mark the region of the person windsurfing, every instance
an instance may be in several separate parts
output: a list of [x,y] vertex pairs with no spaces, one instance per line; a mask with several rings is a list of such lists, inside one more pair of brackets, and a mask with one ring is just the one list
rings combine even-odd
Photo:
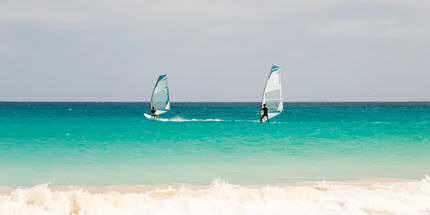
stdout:
[[156,112],[155,108],[152,106],[151,107],[151,118],[157,118],[159,117],[155,114]]
[[268,118],[267,119],[268,124],[269,122],[268,110],[269,108],[265,105],[267,104],[263,104],[263,107],[261,109],[263,113],[260,120],[260,122],[261,124],[264,117]]

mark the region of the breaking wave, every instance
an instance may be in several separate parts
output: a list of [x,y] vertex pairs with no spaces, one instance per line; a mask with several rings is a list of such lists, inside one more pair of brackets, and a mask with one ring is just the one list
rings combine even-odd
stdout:
[[194,215],[217,214],[262,214],[266,215],[275,214],[299,214],[303,215],[338,214],[358,215],[369,214],[430,214],[430,178],[426,176],[422,181],[403,182],[321,182],[297,184],[247,186],[230,184],[222,180],[215,180],[209,186],[179,185],[123,187],[80,188],[76,187],[52,188],[45,184],[26,189],[16,189],[6,194],[0,195],[0,214],[5,215],[66,215],[114,215],[123,214],[127,215],[144,214],[190,214]]

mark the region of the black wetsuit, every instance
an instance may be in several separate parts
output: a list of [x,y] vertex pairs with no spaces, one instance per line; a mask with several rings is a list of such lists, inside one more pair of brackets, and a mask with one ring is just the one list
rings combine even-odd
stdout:
[[263,113],[260,120],[260,123],[262,123],[263,118],[266,117],[269,124],[268,109],[267,107],[263,107],[263,109],[262,107]]
[[152,116],[156,116],[155,113],[156,112],[155,108],[152,108],[151,110],[151,114]]

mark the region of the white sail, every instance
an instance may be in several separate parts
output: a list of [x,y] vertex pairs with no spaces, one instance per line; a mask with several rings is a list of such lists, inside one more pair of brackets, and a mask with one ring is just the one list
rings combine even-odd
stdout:
[[151,108],[154,107],[156,111],[155,114],[158,115],[162,114],[170,110],[170,103],[169,90],[167,80],[167,75],[160,75],[154,88],[151,98]]
[[263,95],[262,102],[262,107],[265,103],[268,108],[269,108],[268,113],[269,119],[278,115],[283,111],[282,90],[281,84],[281,80],[280,71],[278,66],[272,66],[272,68],[266,83]]

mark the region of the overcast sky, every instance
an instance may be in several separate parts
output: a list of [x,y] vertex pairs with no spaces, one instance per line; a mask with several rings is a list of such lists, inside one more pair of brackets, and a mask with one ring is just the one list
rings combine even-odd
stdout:
[[168,74],[172,101],[259,101],[264,87],[264,83],[272,64],[280,66],[283,80],[283,93],[286,101],[341,101],[376,100],[393,101],[430,100],[430,0],[268,0],[264,1],[242,0],[89,0],[0,0],[0,100],[49,100],[148,101],[158,74]]

